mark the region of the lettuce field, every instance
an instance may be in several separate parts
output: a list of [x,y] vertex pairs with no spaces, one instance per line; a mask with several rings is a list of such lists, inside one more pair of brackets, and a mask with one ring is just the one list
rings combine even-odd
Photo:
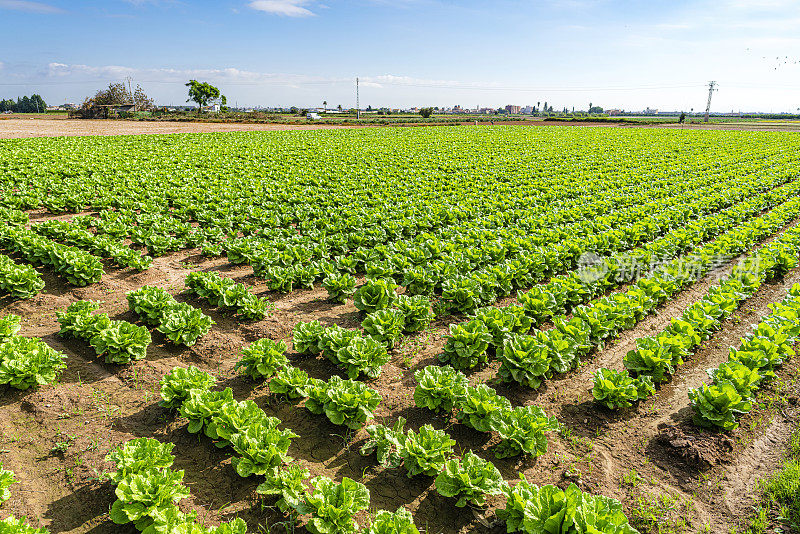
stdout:
[[593,533],[742,532],[752,513],[787,530],[800,519],[762,502],[759,482],[777,467],[798,415],[798,365],[794,349],[800,337],[800,138],[796,134],[639,128],[471,126],[2,140],[0,159],[0,533],[292,533]]

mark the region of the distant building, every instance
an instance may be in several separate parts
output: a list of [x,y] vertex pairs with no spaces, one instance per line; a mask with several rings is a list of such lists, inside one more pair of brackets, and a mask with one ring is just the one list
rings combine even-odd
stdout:
[[625,112],[624,111],[619,109],[613,109],[609,110],[606,110],[606,113],[610,116],[618,116]]
[[526,114],[533,114],[534,111],[532,110],[535,109],[531,106],[529,105],[522,108],[521,113]]
[[505,106],[506,111],[511,114],[519,114],[521,110],[521,106],[512,105],[509,105]]
[[644,115],[657,115],[659,110],[657,109],[652,109],[648,107],[643,112]]

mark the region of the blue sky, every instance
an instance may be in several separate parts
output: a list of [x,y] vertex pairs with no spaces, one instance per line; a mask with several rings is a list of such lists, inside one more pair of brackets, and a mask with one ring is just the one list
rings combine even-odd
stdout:
[[557,107],[587,109],[589,102],[608,108],[704,109],[709,79],[720,83],[712,105],[712,111],[796,111],[800,104],[800,2],[793,0],[685,0],[663,1],[605,0],[496,0],[483,2],[444,0],[88,0],[0,0],[0,96],[10,97],[39,91],[48,103],[79,102],[99,88],[129,76],[161,104],[181,104],[186,100],[184,82],[192,77],[219,85],[230,104],[276,106],[355,105],[354,77],[361,77],[361,106],[497,106],[546,102]]

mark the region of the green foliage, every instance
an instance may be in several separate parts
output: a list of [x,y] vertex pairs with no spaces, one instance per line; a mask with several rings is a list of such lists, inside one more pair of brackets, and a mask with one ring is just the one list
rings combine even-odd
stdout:
[[211,325],[215,324],[213,320],[204,314],[200,310],[185,303],[179,303],[175,302],[167,305],[163,310],[162,318],[157,328],[161,332],[171,341],[176,344],[182,344],[186,346],[190,346],[194,345],[199,337],[207,333],[210,329]]
[[468,426],[482,432],[488,432],[492,430],[492,422],[493,416],[496,412],[511,411],[511,405],[507,398],[498,395],[494,389],[484,384],[480,384],[475,387],[467,387],[465,397],[461,399],[457,405],[458,408],[457,417],[459,421]]
[[9,499],[11,494],[9,489],[12,484],[16,482],[13,471],[3,469],[3,465],[4,464],[0,463],[0,505]]
[[284,466],[275,467],[265,472],[265,480],[256,488],[256,492],[263,495],[278,495],[279,498],[276,504],[281,511],[284,512],[297,509],[305,497],[306,489],[303,482],[311,476],[309,470],[298,463],[294,462]]
[[[346,346],[339,348],[336,352],[337,363],[344,369],[350,379],[355,379],[362,374],[370,378],[377,378],[380,374],[382,366],[390,360],[386,348],[380,339],[376,339],[371,334],[366,337],[354,337]],[[383,312],[376,312],[376,315]]]
[[703,385],[699,388],[689,390],[690,403],[695,412],[695,422],[701,426],[712,427],[718,427],[725,430],[733,430],[739,426],[735,419],[738,414],[749,412],[752,407],[751,403],[742,397],[730,381],[721,381],[713,385]]
[[328,291],[328,299],[335,302],[344,303],[349,297],[353,296],[356,290],[356,278],[348,273],[344,273],[334,272],[324,278],[322,282],[323,287]]
[[361,311],[368,314],[380,310],[388,309],[392,304],[397,296],[395,292],[398,286],[392,281],[385,279],[368,279],[365,283],[355,291],[354,298],[354,303],[356,308]]
[[30,299],[40,292],[45,287],[45,283],[37,271],[32,267],[28,265],[21,265],[17,264],[7,256],[0,254],[0,292],[8,293],[13,299]]
[[206,300],[213,306],[232,311],[247,320],[260,320],[265,317],[269,308],[269,303],[267,299],[260,298],[250,292],[246,285],[240,284],[215,272],[191,272],[186,278],[185,283],[189,292],[196,295],[200,298]]
[[343,380],[336,376],[332,376],[327,384],[312,386],[309,391],[310,397],[305,406],[313,413],[324,413],[332,423],[354,429],[360,428],[365,422],[373,417],[373,412],[380,402],[381,398],[377,392],[360,382],[349,380]]
[[286,355],[287,346],[285,342],[265,338],[256,341],[242,348],[242,358],[234,367],[235,370],[242,369],[242,373],[254,379],[271,378],[278,370],[290,365]]
[[557,431],[560,427],[555,417],[548,417],[540,407],[534,406],[518,406],[512,410],[506,409],[492,412],[490,424],[491,429],[497,431],[502,440],[495,450],[496,458],[503,458],[516,456],[522,453],[538,456],[547,452],[547,439],[544,432]]
[[305,501],[298,506],[298,511],[302,514],[312,514],[306,528],[313,534],[350,534],[358,531],[358,526],[354,517],[356,513],[368,507],[370,498],[369,490],[363,485],[344,476],[341,483],[335,483],[329,477],[319,476],[311,480],[314,491],[306,494]]
[[471,369],[488,361],[486,350],[492,338],[488,328],[481,322],[476,319],[463,324],[454,324],[450,326],[450,334],[446,339],[443,351],[439,358],[443,363],[448,363],[457,369]]
[[60,334],[65,337],[73,337],[85,339],[95,350],[98,356],[105,355],[106,363],[126,364],[133,360],[140,360],[145,358],[147,349],[151,342],[151,336],[146,327],[134,325],[125,321],[112,321],[107,314],[92,315],[92,312],[99,308],[99,303],[88,301],[78,301],[71,304],[62,312],[57,312],[56,316],[61,326]]
[[48,530],[44,528],[36,528],[29,525],[25,517],[16,518],[13,514],[7,517],[7,518],[0,520],[0,534],[49,534]]
[[404,438],[403,427],[407,421],[402,417],[398,417],[398,419],[391,428],[381,424],[375,425],[369,425],[365,429],[369,437],[361,448],[360,453],[365,456],[376,452],[378,461],[381,466],[389,468],[394,468],[399,467],[403,461],[403,456],[401,456],[402,442]]
[[586,532],[610,534],[637,534],[636,530],[631,527],[618,501],[602,496],[591,495],[582,491],[572,483],[565,491],[550,485],[539,487],[527,481],[523,474],[521,480],[516,486],[503,488],[507,498],[506,508],[497,511],[498,518],[506,522],[507,532],[548,532],[559,533]]
[[277,418],[267,417],[262,421],[255,424],[251,424],[237,433],[233,434],[229,438],[233,449],[238,456],[233,459],[233,465],[238,474],[243,477],[248,477],[254,475],[264,475],[273,468],[285,463],[289,463],[293,459],[286,454],[292,439],[299,436],[288,429],[280,430],[276,426],[281,422]]
[[114,471],[110,472],[109,477],[113,484],[116,485],[129,476],[153,469],[158,470],[165,470],[173,466],[174,458],[172,451],[174,447],[174,443],[164,443],[152,438],[134,438],[111,450],[105,458],[105,462],[114,462],[116,466]]
[[491,345],[498,349],[503,346],[505,339],[512,334],[527,334],[532,325],[532,320],[525,315],[524,307],[518,306],[509,306],[504,308],[488,307],[480,308],[474,312],[473,318],[483,323],[488,329],[492,337]]
[[286,366],[279,369],[269,383],[270,392],[277,394],[283,394],[290,399],[297,399],[308,396],[308,389],[311,384],[310,380],[306,372],[300,369],[290,366]]
[[449,412],[466,396],[469,381],[464,374],[448,365],[444,366],[428,366],[415,372],[414,376],[417,383],[414,394],[414,399],[417,406],[427,408],[431,410]]
[[620,371],[602,368],[594,374],[594,383],[592,394],[595,400],[612,410],[629,407],[635,402],[645,399],[655,392],[652,378],[648,375],[642,375],[637,378],[631,378],[627,370]]
[[207,82],[202,82],[192,79],[184,85],[189,87],[188,92],[189,99],[187,99],[187,102],[193,101],[198,104],[200,111],[211,101],[221,98],[220,90]]
[[211,420],[205,427],[205,435],[216,441],[215,445],[219,448],[227,447],[235,435],[245,433],[252,427],[258,426],[273,427],[279,422],[277,419],[268,417],[262,409],[254,402],[249,400],[239,402],[225,403],[220,406],[218,413],[211,416]]
[[393,348],[400,340],[404,327],[404,315],[401,310],[391,309],[383,309],[368,314],[361,324],[366,334],[390,348]]
[[185,303],[179,303],[168,293],[163,289],[150,286],[145,286],[127,294],[129,306],[146,324],[157,325],[158,331],[162,332],[173,343],[188,346],[194,345],[199,337],[208,332],[214,321],[199,310]]
[[115,490],[117,500],[113,503],[110,514],[111,520],[116,524],[124,524],[133,522],[138,530],[143,530],[151,524],[154,518],[163,514],[180,500],[189,497],[190,493],[182,483],[184,471],[177,471],[149,468],[127,476],[120,481]]
[[736,360],[732,360],[721,364],[718,368],[709,370],[708,373],[714,384],[718,384],[721,382],[730,382],[744,399],[749,399],[755,397],[754,392],[758,387],[762,379],[762,377],[757,369],[753,369]]
[[410,296],[404,295],[398,295],[393,305],[403,314],[403,333],[410,333],[424,330],[434,318],[429,299],[423,295]]
[[457,459],[451,459],[445,462],[444,468],[435,480],[435,486],[438,493],[442,496],[456,498],[456,507],[463,507],[467,505],[483,506],[487,495],[499,495],[504,491],[505,483],[501,474],[493,464],[480,458],[471,451],[467,451],[461,460]]
[[549,348],[535,336],[513,334],[509,333],[504,337],[502,348],[498,353],[498,358],[502,364],[497,375],[504,382],[514,381],[533,389],[538,388],[549,371],[550,367]]
[[65,367],[66,356],[52,348],[38,338],[29,338],[14,336],[0,344],[0,384],[7,384],[14,388],[23,390],[33,387],[53,383]]
[[206,372],[200,370],[194,366],[187,367],[189,368],[176,367],[162,377],[160,382],[161,388],[161,406],[173,409],[179,408],[184,401],[189,398],[192,390],[208,390],[216,384],[216,378]]
[[9,340],[19,332],[21,328],[21,317],[13,314],[8,314],[0,318],[0,343],[3,343]]
[[302,355],[314,355],[318,354],[323,350],[320,345],[321,339],[325,329],[317,320],[306,323],[300,322],[294,327],[293,334],[293,341],[294,349]]
[[180,414],[189,420],[188,429],[189,433],[196,433],[208,428],[213,418],[219,416],[224,406],[230,405],[234,403],[233,393],[230,387],[222,391],[211,391],[207,389],[193,389],[189,390],[189,398],[184,401],[180,407]]
[[456,442],[444,431],[435,429],[430,425],[423,425],[417,433],[410,429],[400,440],[400,455],[403,459],[407,474],[409,478],[419,475],[435,476],[442,470],[447,459],[452,456],[452,449]]
[[415,525],[411,513],[401,506],[393,513],[383,510],[378,510],[370,527],[365,534],[419,534],[419,531]]

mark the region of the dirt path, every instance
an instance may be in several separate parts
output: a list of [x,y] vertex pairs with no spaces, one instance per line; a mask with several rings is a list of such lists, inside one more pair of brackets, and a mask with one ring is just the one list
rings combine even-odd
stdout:
[[250,124],[230,123],[182,122],[154,122],[114,120],[52,119],[21,119],[0,119],[0,139],[17,138],[71,136],[92,136],[193,133],[299,130],[345,128],[350,126],[327,125]]

